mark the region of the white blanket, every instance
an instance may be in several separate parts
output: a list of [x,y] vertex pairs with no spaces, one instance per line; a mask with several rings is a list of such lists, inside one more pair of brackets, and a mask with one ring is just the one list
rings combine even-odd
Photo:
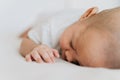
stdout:
[[[66,62],[61,59],[56,59],[56,63],[54,64],[40,64],[33,62],[26,62],[24,58],[18,52],[21,41],[22,40],[18,38],[18,33],[14,32],[5,32],[0,34],[1,39],[0,42],[0,76],[0,80],[120,80],[120,70],[116,70],[100,68],[92,68],[77,66],[73,64]],[[3,35],[4,33],[4,37]]]

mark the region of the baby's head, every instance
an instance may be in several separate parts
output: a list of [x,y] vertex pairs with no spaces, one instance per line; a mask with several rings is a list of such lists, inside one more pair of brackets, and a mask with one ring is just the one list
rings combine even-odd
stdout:
[[[120,9],[118,7],[117,9],[106,10],[101,12],[97,14],[98,8],[94,7],[95,8],[91,8],[84,13],[80,20],[75,23],[66,29],[61,37],[60,41],[60,45],[62,49],[62,53],[63,58],[70,62],[77,62],[81,65],[85,66],[98,67],[116,68],[119,68],[120,66],[120,47],[119,42],[120,44],[120,38],[118,34],[119,34],[120,30],[118,30],[118,26],[120,28],[118,25],[120,25],[118,21],[120,21],[117,17],[114,16],[118,15],[115,13],[117,13],[120,14]],[[119,10],[119,13],[115,11],[117,11]],[[114,14],[116,15],[113,15]],[[107,23],[108,22],[110,23]]]

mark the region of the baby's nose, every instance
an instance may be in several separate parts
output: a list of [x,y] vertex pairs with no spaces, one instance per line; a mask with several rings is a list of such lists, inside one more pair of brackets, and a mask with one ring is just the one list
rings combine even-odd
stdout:
[[65,51],[65,57],[68,62],[73,62],[73,56],[72,55],[69,51]]

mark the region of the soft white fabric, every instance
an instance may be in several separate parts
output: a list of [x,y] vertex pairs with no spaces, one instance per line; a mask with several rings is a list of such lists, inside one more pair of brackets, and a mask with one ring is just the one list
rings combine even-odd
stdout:
[[54,48],[59,49],[59,40],[61,35],[67,27],[68,27],[76,21],[79,20],[80,16],[83,14],[84,10],[69,10],[71,11],[67,10],[69,11],[62,11],[58,13],[57,13],[52,17],[51,17],[42,23],[39,22],[41,21],[35,21],[37,22],[33,24],[34,28],[28,32],[28,34],[29,38],[33,40],[34,41],[39,44],[40,43],[48,45],[50,47]]
[[19,54],[18,50],[20,46],[21,42],[21,39],[18,38],[18,32],[13,32],[14,31],[10,32],[1,32],[0,37],[1,37],[0,42],[0,76],[0,80],[120,80],[120,70],[118,69],[113,70],[113,69],[95,68],[91,68],[79,66],[77,66],[73,64],[66,62],[61,59],[56,59],[56,62],[53,64],[41,64],[33,62],[26,62],[24,58]]

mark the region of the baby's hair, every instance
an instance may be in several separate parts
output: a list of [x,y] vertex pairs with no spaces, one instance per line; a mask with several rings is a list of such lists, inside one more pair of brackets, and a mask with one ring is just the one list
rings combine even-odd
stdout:
[[105,38],[105,41],[103,47],[103,53],[104,51],[103,55],[105,56],[104,66],[110,68],[120,68],[120,39],[118,35],[116,34],[120,34],[119,30],[118,32],[114,30],[114,32],[111,28],[110,30],[110,27],[105,25],[104,27],[104,25],[100,28],[95,28],[102,32],[105,33],[103,34],[107,36],[102,38]]
[[[91,66],[101,67],[114,68],[120,68],[120,47],[119,42],[120,44],[120,38],[118,38],[115,34],[115,32],[106,25],[103,25],[99,27],[100,26],[93,25],[95,26],[89,27],[88,27],[82,36],[83,36],[87,35],[88,36],[83,38],[81,37],[83,40],[83,44],[82,48],[84,45],[83,51],[85,51],[85,53],[89,53],[88,65]],[[89,46],[90,43],[91,45],[91,46],[95,46],[93,45],[95,44],[97,46],[95,47],[91,48],[91,47],[86,47]],[[94,44],[91,44],[89,41],[93,41]],[[97,51],[98,52],[94,51],[96,48],[97,47]],[[95,42],[94,38],[95,39],[98,38]],[[92,34],[91,32],[92,30]],[[91,37],[88,37],[89,36]],[[91,51],[93,52],[90,52]]]
[[[120,38],[119,40],[118,36],[115,35],[114,32],[113,32],[109,30],[110,34],[108,36],[110,37],[106,40],[108,41],[106,48],[105,54],[106,58],[106,66],[110,67],[111,68],[120,68],[120,44],[119,46],[120,42]],[[118,34],[119,34],[119,33],[118,32]]]
[[[97,21],[93,22],[92,21],[92,25],[89,25],[91,26],[87,28],[92,28],[104,33],[103,35],[107,35],[108,36],[104,37],[105,38],[105,42],[104,42],[105,44],[103,46],[103,50],[105,58],[105,67],[112,68],[120,68],[120,32],[119,28],[120,30],[119,22],[115,22],[118,21],[119,21],[118,16],[118,15],[120,16],[118,13],[119,10],[120,12],[120,7],[118,8],[114,8],[116,9],[101,11],[103,12],[99,13],[97,17],[96,15],[95,17],[91,17],[91,19],[94,19]],[[96,19],[94,18],[96,18],[96,17],[100,19]],[[112,20],[115,19],[114,21]],[[98,17],[99,16],[101,16],[99,17]]]

